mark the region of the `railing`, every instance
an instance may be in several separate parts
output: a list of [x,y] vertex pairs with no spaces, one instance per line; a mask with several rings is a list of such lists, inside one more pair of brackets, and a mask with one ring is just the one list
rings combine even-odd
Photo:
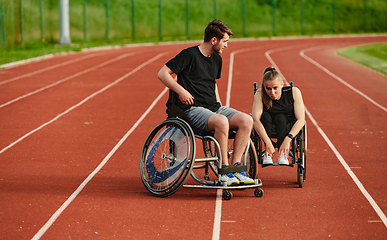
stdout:
[[[84,43],[97,42],[130,42],[196,39],[202,39],[203,31],[208,22],[217,18],[227,23],[233,30],[236,37],[265,37],[289,35],[305,35],[343,33],[387,32],[387,5],[386,1],[370,0],[316,0],[312,1],[300,0],[154,0],[70,0],[70,25],[72,42]],[[59,36],[59,0],[0,0],[0,44],[12,46],[41,41],[57,44]]]

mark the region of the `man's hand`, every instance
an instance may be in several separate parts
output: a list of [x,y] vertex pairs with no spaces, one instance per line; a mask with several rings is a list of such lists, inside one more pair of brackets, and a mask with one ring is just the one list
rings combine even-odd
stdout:
[[194,103],[194,99],[193,97],[187,90],[183,89],[180,93],[178,93],[180,101],[184,104],[187,105],[192,105]]

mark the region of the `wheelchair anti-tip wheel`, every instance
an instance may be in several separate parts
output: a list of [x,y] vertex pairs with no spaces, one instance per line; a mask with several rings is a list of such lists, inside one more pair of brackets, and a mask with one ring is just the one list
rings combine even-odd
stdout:
[[195,159],[195,149],[194,136],[192,131],[188,124],[183,120],[176,118],[172,118],[166,120],[158,125],[149,135],[144,144],[141,155],[140,170],[142,181],[147,190],[154,195],[158,197],[166,197],[174,193],[183,185],[190,173]]

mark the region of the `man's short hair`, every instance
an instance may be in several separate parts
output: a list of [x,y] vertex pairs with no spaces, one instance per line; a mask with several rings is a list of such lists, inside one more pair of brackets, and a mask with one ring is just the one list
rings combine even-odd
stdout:
[[231,29],[228,25],[223,22],[219,20],[216,19],[214,20],[208,24],[205,30],[204,38],[204,42],[208,42],[214,37],[215,37],[220,40],[221,39],[223,38],[225,33],[226,33],[230,36],[234,34],[233,33]]

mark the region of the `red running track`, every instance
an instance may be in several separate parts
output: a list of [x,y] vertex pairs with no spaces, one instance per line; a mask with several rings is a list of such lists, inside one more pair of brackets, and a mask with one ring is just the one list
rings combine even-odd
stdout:
[[162,199],[151,196],[142,185],[139,172],[139,162],[142,146],[149,132],[165,118],[166,89],[157,79],[156,74],[165,63],[182,49],[197,43],[142,45],[125,48],[71,54],[0,70],[0,190],[1,203],[0,211],[1,239],[195,239],[199,236],[203,239],[387,239],[387,193],[385,184],[387,164],[386,135],[387,77],[335,54],[338,49],[355,45],[387,41],[387,35],[367,36],[257,40],[233,40],[224,52],[222,80],[218,81],[222,102],[247,113],[251,111],[253,96],[252,82],[259,82],[263,69],[269,65],[276,65],[288,82],[293,81],[302,91],[307,111],[308,135],[308,159],[307,178],[302,189],[296,187],[296,168],[270,167],[258,170],[265,193],[262,198],[255,198],[252,190],[234,191],[232,201],[222,201],[216,190],[180,188],[174,195]]

